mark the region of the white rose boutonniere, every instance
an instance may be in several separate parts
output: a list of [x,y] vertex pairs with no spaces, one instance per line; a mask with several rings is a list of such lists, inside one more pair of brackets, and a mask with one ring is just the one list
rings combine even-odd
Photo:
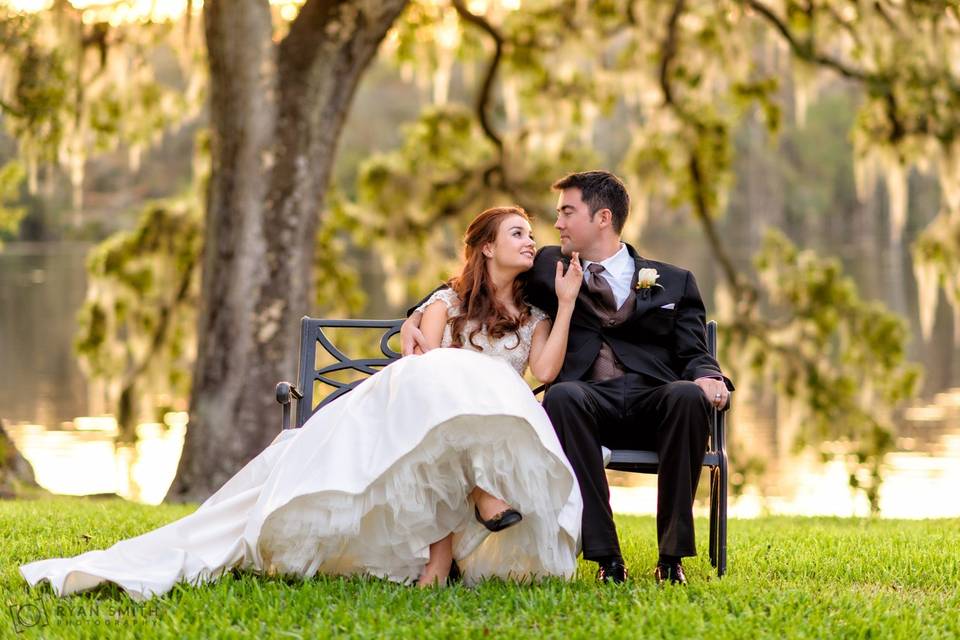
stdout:
[[653,268],[643,268],[638,271],[636,284],[634,289],[644,298],[648,297],[653,288],[664,288],[656,281],[660,278],[657,270]]

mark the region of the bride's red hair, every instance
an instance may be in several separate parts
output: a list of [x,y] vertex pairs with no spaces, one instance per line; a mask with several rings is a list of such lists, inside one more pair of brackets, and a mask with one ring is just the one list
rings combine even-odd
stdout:
[[514,279],[512,297],[514,304],[520,311],[519,316],[511,316],[507,310],[495,297],[495,287],[486,268],[486,258],[482,251],[485,244],[495,242],[500,225],[504,218],[516,215],[530,222],[529,216],[522,208],[515,206],[489,208],[481,213],[468,226],[464,240],[464,261],[460,273],[448,282],[460,300],[460,313],[449,320],[454,347],[462,347],[464,327],[473,320],[467,340],[476,348],[482,348],[474,342],[474,337],[485,328],[488,335],[493,339],[500,338],[510,332],[515,333],[519,342],[519,328],[525,324],[530,315],[529,307],[524,300],[522,278]]

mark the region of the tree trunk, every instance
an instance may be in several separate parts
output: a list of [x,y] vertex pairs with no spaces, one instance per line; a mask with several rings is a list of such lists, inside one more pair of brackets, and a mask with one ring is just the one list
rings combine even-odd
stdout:
[[20,497],[26,491],[35,491],[40,489],[36,482],[32,466],[19,452],[5,429],[2,419],[0,419],[0,498],[7,499]]
[[296,377],[299,318],[308,312],[312,298],[312,267],[316,233],[338,140],[356,87],[388,30],[406,4],[406,0],[308,0],[280,45],[274,45],[268,0],[209,0],[204,7],[211,89],[212,171],[208,197],[197,355],[191,394],[190,421],[177,476],[166,498],[173,501],[202,501],[273,440],[279,429],[279,409],[273,392],[276,382]]

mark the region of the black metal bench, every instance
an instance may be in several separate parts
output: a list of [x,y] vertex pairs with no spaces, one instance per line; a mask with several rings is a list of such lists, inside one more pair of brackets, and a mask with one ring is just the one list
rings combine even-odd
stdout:
[[[301,427],[315,411],[349,391],[369,376],[402,356],[387,344],[391,338],[399,333],[403,319],[391,320],[340,320],[303,317],[301,321],[299,374],[297,386],[281,381],[276,388],[276,397],[282,408],[282,429],[291,428],[291,404],[293,399],[297,400],[295,428]],[[723,412],[714,412],[711,424],[711,433],[703,464],[710,469],[710,529],[709,550],[710,560],[720,577],[726,573],[727,537],[728,462],[725,447],[725,417]],[[378,347],[383,356],[351,358],[335,345],[328,335],[330,329],[356,330],[363,329],[377,329],[382,331]],[[657,474],[659,464],[656,452],[639,450],[613,450],[607,469],[652,474]],[[716,358],[717,324],[711,320],[707,325],[707,340],[710,353]],[[317,368],[316,364],[318,343],[334,359],[333,363]],[[319,383],[332,389],[314,405],[315,388]],[[347,374],[349,379],[337,379],[337,374]],[[544,388],[540,387],[533,392],[537,393]]]

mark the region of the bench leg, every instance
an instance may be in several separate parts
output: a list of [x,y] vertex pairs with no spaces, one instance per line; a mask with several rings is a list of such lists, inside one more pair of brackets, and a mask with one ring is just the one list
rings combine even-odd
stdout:
[[718,577],[722,577],[727,572],[727,529],[728,519],[727,515],[728,499],[728,469],[726,455],[721,453],[718,469],[718,488],[717,495],[718,501],[717,536],[717,561],[716,565]]
[[717,567],[718,560],[717,556],[718,544],[718,521],[719,501],[718,497],[719,477],[719,468],[715,467],[710,467],[710,508],[709,531],[709,554],[711,566]]

